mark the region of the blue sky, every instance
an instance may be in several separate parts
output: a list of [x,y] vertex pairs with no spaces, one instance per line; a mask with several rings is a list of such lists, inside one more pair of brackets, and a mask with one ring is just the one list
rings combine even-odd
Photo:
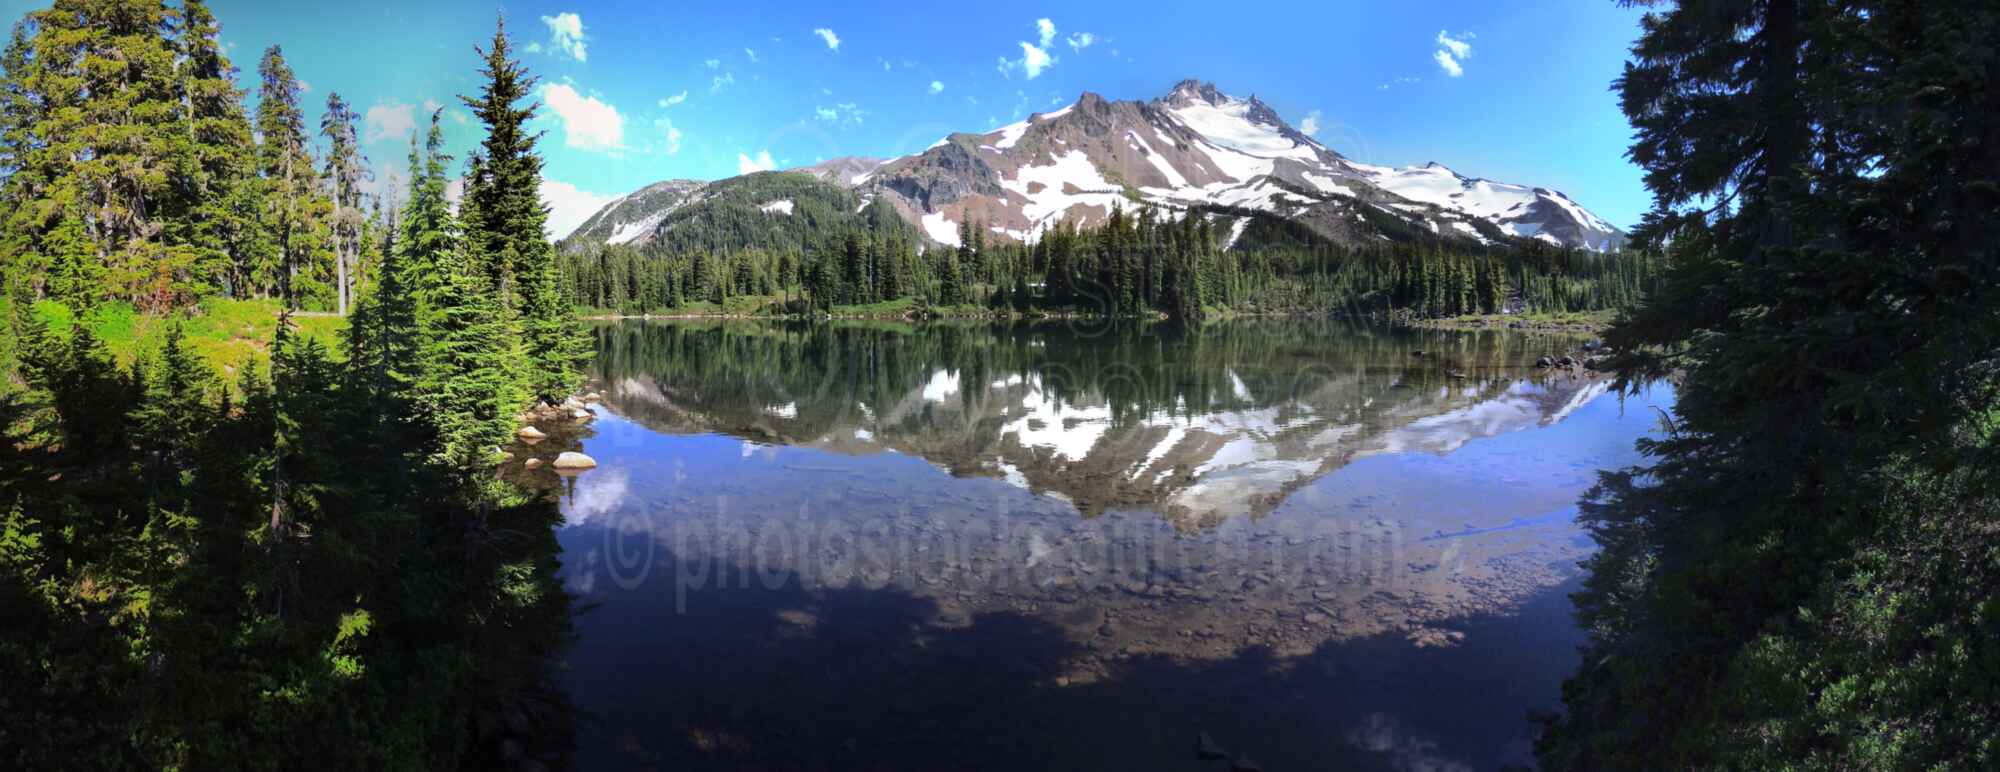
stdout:
[[[1243,3],[1108,2],[1087,4],[710,3],[448,0],[434,2],[210,0],[246,87],[254,87],[256,58],[267,45],[278,43],[303,82],[313,126],[328,92],[337,91],[367,117],[365,150],[384,178],[401,170],[411,130],[427,120],[426,105],[444,105],[450,148],[462,156],[479,135],[455,97],[477,88],[473,45],[489,38],[496,10],[504,12],[523,61],[543,79],[542,146],[556,222],[573,224],[612,196],[664,178],[720,178],[768,164],[783,168],[843,155],[887,157],[919,151],[951,131],[980,131],[1069,103],[1086,90],[1115,99],[1151,99],[1186,77],[1210,80],[1232,95],[1259,97],[1328,146],[1359,161],[1400,166],[1437,160],[1466,175],[1557,188],[1622,227],[1634,223],[1649,204],[1639,170],[1623,158],[1631,131],[1608,87],[1621,69],[1640,14],[1608,0],[1549,3]],[[44,4],[0,0],[9,19]]]

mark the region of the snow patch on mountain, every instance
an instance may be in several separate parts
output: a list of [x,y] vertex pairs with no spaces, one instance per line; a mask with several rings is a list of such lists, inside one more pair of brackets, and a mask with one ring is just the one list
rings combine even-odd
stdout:
[[921,217],[921,224],[925,232],[934,240],[946,246],[957,247],[962,243],[956,225],[950,221],[943,212],[934,212]]
[[1315,148],[1302,144],[1285,135],[1280,128],[1253,120],[1250,116],[1254,103],[1244,100],[1226,99],[1220,104],[1214,104],[1198,98],[1167,111],[1213,144],[1254,156],[1269,158],[1284,157],[1316,162],[1319,154]]
[[612,245],[620,245],[629,243],[636,239],[649,234],[671,213],[672,209],[667,209],[633,222],[621,224],[615,227],[611,236],[605,242]]
[[1050,165],[1026,167],[1017,171],[1015,178],[1002,181],[1002,187],[1025,198],[1028,202],[1021,211],[1031,224],[1030,232],[1038,235],[1046,226],[1060,221],[1060,217],[1075,207],[1085,206],[1109,208],[1121,204],[1124,200],[1120,187],[1105,179],[1086,153],[1072,150],[1054,158]]
[[1153,167],[1158,170],[1170,185],[1174,188],[1184,188],[1189,186],[1186,178],[1157,152],[1153,149],[1151,145],[1135,131],[1128,130],[1127,134],[1134,144],[1135,149],[1141,151]]

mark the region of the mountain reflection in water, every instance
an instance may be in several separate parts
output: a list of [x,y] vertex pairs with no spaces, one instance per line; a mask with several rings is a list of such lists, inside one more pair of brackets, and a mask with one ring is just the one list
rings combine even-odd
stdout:
[[[1093,768],[1195,769],[1193,737],[1204,729],[1271,768],[1488,768],[1525,759],[1528,708],[1551,706],[1577,637],[1561,596],[1587,543],[1573,523],[1573,504],[1598,469],[1629,464],[1668,390],[1643,391],[1629,411],[1596,380],[1540,375],[1526,365],[1575,341],[1518,335],[1393,331],[1323,322],[1241,321],[1184,334],[1161,326],[1079,330],[1063,324],[935,325],[622,322],[597,327],[600,417],[581,444],[601,468],[562,482],[570,525],[561,534],[569,586],[601,606],[582,617],[571,685],[579,705],[604,719],[580,759],[607,767],[942,769]],[[1252,721],[1251,709],[1286,712],[1284,721]]]

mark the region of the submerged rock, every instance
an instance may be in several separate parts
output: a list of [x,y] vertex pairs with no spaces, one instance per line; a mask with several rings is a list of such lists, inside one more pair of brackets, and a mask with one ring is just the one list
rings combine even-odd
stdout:
[[1220,746],[1206,731],[1199,733],[1197,740],[1197,747],[1196,751],[1198,760],[1215,760],[1229,757],[1228,751]]
[[529,469],[535,469],[541,467],[544,462],[539,458],[532,458],[532,457],[525,460],[523,463],[524,468]]
[[569,451],[561,452],[553,464],[554,468],[561,469],[588,469],[596,467],[596,461],[583,453]]

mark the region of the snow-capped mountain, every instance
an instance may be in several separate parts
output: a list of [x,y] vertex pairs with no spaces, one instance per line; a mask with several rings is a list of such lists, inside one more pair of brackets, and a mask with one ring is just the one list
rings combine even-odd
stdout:
[[[882,161],[846,157],[795,170],[854,192],[863,202],[884,201],[935,243],[956,245],[960,222],[979,223],[995,238],[1027,242],[1059,223],[1095,224],[1115,208],[1203,213],[1229,225],[1227,240],[1233,245],[1254,216],[1294,220],[1326,238],[1347,244],[1429,237],[1486,243],[1511,237],[1533,238],[1564,246],[1603,250],[1623,245],[1623,232],[1554,190],[1465,177],[1437,163],[1398,169],[1351,161],[1292,127],[1255,96],[1239,100],[1202,81],[1187,80],[1152,101],[1112,101],[1088,92],[1066,107],[990,131],[952,134],[918,154]],[[609,205],[578,230],[571,243],[648,243],[648,228],[672,227],[666,213],[701,200],[700,188],[674,182],[657,184]]]

